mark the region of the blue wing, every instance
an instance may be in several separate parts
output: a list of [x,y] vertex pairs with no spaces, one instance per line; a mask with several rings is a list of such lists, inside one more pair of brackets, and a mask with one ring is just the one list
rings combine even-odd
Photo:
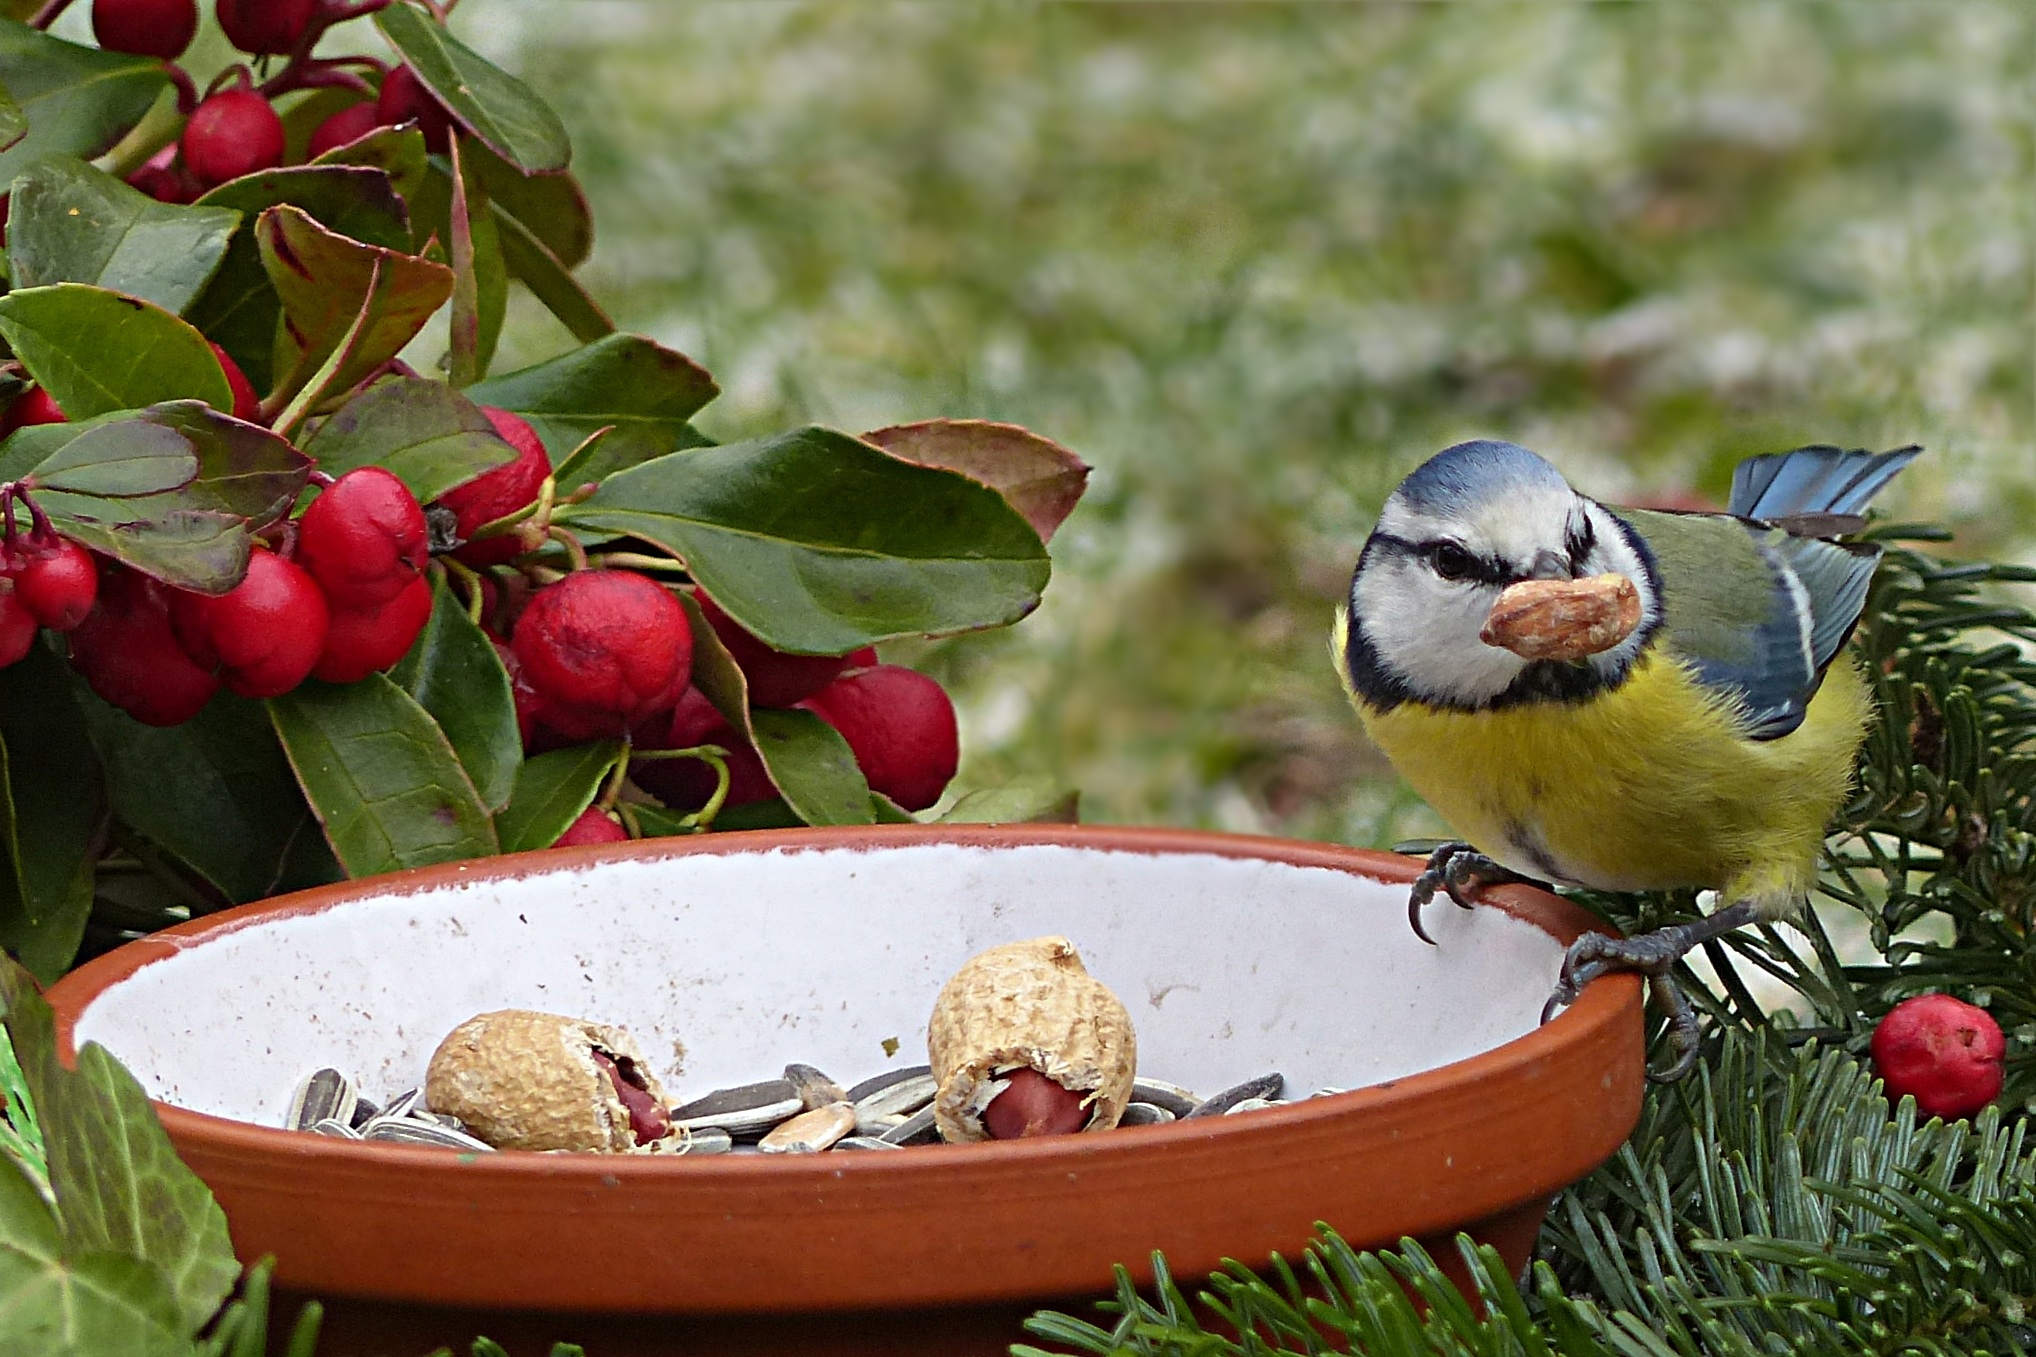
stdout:
[[1750,457],[1736,467],[1728,509],[1731,514],[1770,522],[1797,517],[1824,516],[1850,517],[1861,514],[1874,496],[1923,450],[1917,445],[1877,454],[1818,445],[1783,453]]

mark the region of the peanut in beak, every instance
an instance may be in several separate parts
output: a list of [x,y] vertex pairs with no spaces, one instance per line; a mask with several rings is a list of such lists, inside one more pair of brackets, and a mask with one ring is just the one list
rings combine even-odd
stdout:
[[1525,659],[1574,661],[1607,651],[1622,642],[1640,623],[1642,612],[1639,594],[1631,579],[1616,572],[1574,580],[1525,580],[1505,589],[1494,604],[1479,634],[1484,643],[1509,650]]

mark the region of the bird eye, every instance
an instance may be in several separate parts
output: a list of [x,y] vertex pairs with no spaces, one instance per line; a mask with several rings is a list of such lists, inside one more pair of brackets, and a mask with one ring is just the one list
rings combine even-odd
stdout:
[[1438,576],[1445,581],[1456,581],[1464,579],[1474,573],[1477,562],[1471,552],[1457,543],[1445,541],[1437,544],[1431,549],[1430,558],[1432,566]]

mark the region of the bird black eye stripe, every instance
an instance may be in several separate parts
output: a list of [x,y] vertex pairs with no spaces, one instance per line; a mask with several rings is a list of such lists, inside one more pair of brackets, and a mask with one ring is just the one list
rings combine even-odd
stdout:
[[1440,579],[1451,582],[1469,580],[1490,584],[1505,584],[1511,578],[1503,566],[1480,556],[1455,541],[1443,539],[1420,544],[1419,551]]

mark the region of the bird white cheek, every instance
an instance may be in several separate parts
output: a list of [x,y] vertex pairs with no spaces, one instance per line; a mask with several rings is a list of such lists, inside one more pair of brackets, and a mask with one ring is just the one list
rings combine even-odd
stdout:
[[1367,590],[1363,600],[1366,631],[1383,663],[1414,692],[1429,698],[1474,704],[1498,696],[1519,674],[1526,663],[1510,652],[1484,643],[1479,635],[1497,591],[1411,576],[1411,572],[1377,590]]

